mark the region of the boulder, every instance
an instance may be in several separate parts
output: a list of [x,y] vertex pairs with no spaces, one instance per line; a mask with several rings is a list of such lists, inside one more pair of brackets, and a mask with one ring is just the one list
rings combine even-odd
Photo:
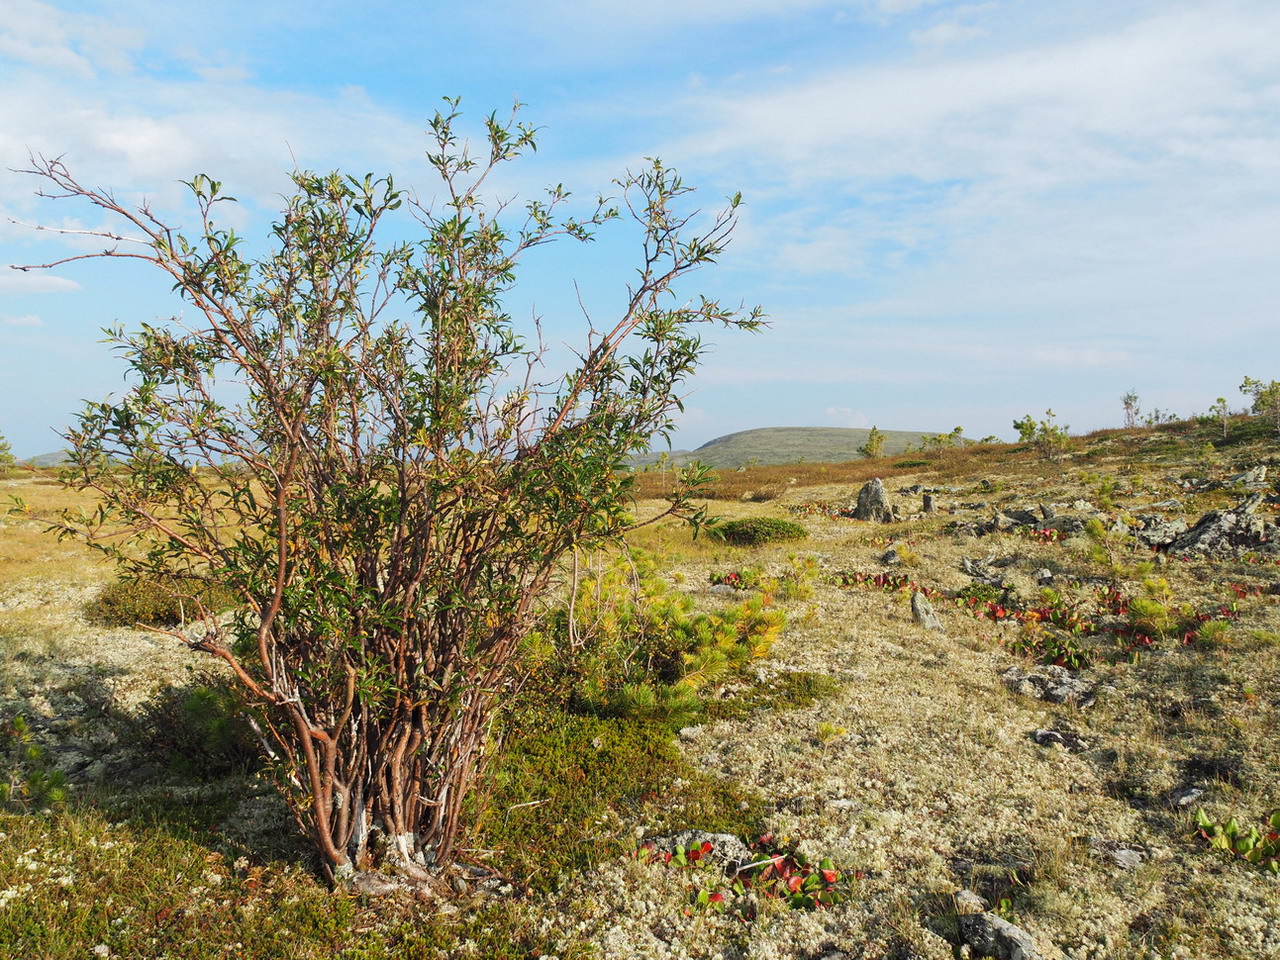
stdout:
[[1168,520],[1153,516],[1140,516],[1135,518],[1143,525],[1134,532],[1135,538],[1145,545],[1158,548],[1166,546],[1188,531],[1189,527],[1185,520],[1178,518]]
[[1254,494],[1230,509],[1210,512],[1199,519],[1191,529],[1172,540],[1168,546],[1168,552],[1176,557],[1197,554],[1228,556],[1246,551],[1261,550],[1272,552],[1276,550],[1276,527],[1254,513],[1264,500],[1263,494]]
[[858,495],[853,517],[859,520],[879,522],[892,522],[894,518],[892,509],[889,505],[884,487],[880,478],[874,478],[863,486]]

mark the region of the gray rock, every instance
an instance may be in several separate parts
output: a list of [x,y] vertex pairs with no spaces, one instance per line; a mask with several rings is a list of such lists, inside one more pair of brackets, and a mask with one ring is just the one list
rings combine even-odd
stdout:
[[999,958],[997,960],[1041,960],[1042,956],[1030,935],[1024,930],[993,914],[985,912],[960,916],[959,924],[962,937],[978,956]]
[[1145,544],[1152,547],[1161,547],[1169,544],[1188,531],[1189,527],[1185,520],[1178,518],[1167,520],[1157,517],[1142,516],[1137,518],[1143,525],[1135,534],[1136,539]]
[[954,895],[956,914],[961,915],[979,914],[986,912],[990,907],[989,902],[973,891],[965,889],[957,891]]
[[896,547],[892,547],[880,556],[880,562],[885,565],[894,566],[901,563],[901,557]]
[[1243,472],[1227,478],[1227,483],[1239,483],[1249,486],[1259,486],[1265,484],[1267,476],[1267,467],[1264,465],[1259,465]]
[[1053,665],[1042,668],[1043,672],[1027,672],[1016,666],[1011,667],[1001,675],[1001,679],[1012,692],[1051,703],[1077,705],[1085,708],[1095,701],[1094,683],[1076,675],[1064,667]]
[[708,592],[714,595],[730,596],[735,595],[738,591],[733,587],[728,584],[717,584],[710,587]]
[[1033,740],[1039,745],[1049,747],[1058,746],[1073,753],[1083,752],[1089,748],[1089,744],[1075,733],[1069,730],[1037,729],[1031,735]]
[[1047,568],[1041,568],[1033,574],[1034,582],[1039,586],[1043,587],[1053,585],[1055,578],[1053,572]]
[[1040,504],[1039,507],[1042,519],[1047,520],[1053,519],[1057,516],[1056,511],[1051,505],[1044,504]]
[[874,478],[863,486],[858,495],[853,515],[854,519],[878,522],[890,522],[894,519],[881,478]]
[[1092,853],[1108,860],[1116,867],[1125,871],[1132,871],[1152,857],[1149,849],[1141,845],[1124,843],[1098,838],[1090,838],[1089,843]]
[[1191,529],[1169,543],[1168,552],[1175,556],[1198,554],[1229,556],[1240,552],[1261,549],[1275,550],[1274,526],[1254,514],[1264,499],[1262,494],[1254,494],[1230,509],[1211,512],[1201,517]]
[[1172,498],[1149,505],[1151,509],[1168,510],[1176,510],[1180,511],[1184,509],[1183,503],[1175,498]]
[[1038,517],[1030,511],[1019,509],[1009,509],[1002,511],[1002,515],[1007,517],[1019,526],[1030,526],[1034,525],[1042,518]]
[[921,592],[912,592],[911,605],[913,617],[920,625],[929,630],[945,633],[945,628],[926,597]]
[[705,861],[724,865],[727,872],[733,872],[743,864],[751,862],[752,853],[745,843],[737,837],[729,834],[714,833],[698,830],[686,830],[672,835],[651,839],[654,849],[666,853],[674,853],[678,846],[687,851],[699,847],[704,843],[711,843],[711,848],[704,856]]
[[1069,535],[1081,532],[1085,527],[1085,521],[1079,517],[1064,515],[1059,515],[1042,520],[1036,525],[1039,530],[1057,530]]
[[962,556],[960,564],[962,570],[976,582],[982,583],[1000,589],[1005,589],[1007,585],[1002,574],[990,570],[987,565],[994,563],[994,555],[990,555],[981,560],[974,559]]
[[1205,789],[1192,785],[1186,785],[1173,790],[1166,796],[1170,805],[1181,808],[1187,807],[1197,802],[1205,793]]
[[934,514],[936,511],[933,495],[927,493],[922,495],[922,512],[926,514]]

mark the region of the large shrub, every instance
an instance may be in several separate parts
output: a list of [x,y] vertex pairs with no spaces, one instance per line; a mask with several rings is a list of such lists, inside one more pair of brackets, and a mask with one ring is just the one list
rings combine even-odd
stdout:
[[[568,550],[617,540],[631,522],[629,458],[666,433],[703,348],[698,332],[708,322],[754,329],[760,318],[674,288],[685,274],[718,258],[734,228],[738,198],[698,230],[680,207],[690,188],[658,161],[615,182],[617,197],[571,218],[560,186],[528,204],[512,227],[507,200],[489,204],[480,189],[495,169],[535,146],[532,127],[488,117],[480,155],[469,153],[452,103],[431,122],[428,158],[440,180],[421,193],[441,197],[438,207],[423,206],[385,179],[299,172],[266,256],[248,258],[240,237],[217,222],[222,184],[202,175],[189,183],[201,220],[194,238],[77,181],[60,160],[37,159],[34,169],[49,193],[87,201],[143,243],[109,251],[112,257],[143,260],[166,274],[186,303],[187,320],[110,334],[129,366],[131,387],[118,399],[88,406],[72,433],[71,484],[95,492],[104,506],[95,516],[65,515],[59,524],[105,550],[129,575],[211,579],[237,595],[239,614],[185,641],[226,663],[266,722],[281,790],[335,880],[383,867],[431,884],[431,867],[449,865],[465,799],[483,762],[490,722],[511,681],[511,665]],[[520,328],[502,307],[523,255],[558,236],[581,240],[615,219],[631,222],[640,264],[617,315],[583,329],[580,353],[566,371],[548,370],[536,325]],[[670,495],[667,514],[701,521],[689,495],[706,474],[694,469]],[[413,215],[389,230],[394,238],[419,229],[419,240],[380,242],[402,205]]]

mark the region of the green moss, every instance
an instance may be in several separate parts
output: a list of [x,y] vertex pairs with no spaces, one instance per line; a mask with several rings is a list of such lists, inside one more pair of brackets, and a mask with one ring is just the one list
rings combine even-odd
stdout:
[[736,785],[696,772],[681,757],[667,726],[657,723],[544,709],[509,715],[502,754],[497,757],[476,807],[483,806],[476,829],[475,846],[504,852],[501,868],[539,888],[551,888],[566,873],[584,870],[635,848],[634,825],[641,824],[658,834],[692,827],[750,837],[762,827],[762,802]]

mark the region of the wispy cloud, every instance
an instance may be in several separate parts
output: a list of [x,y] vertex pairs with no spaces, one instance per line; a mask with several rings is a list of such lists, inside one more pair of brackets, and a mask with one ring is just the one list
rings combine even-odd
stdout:
[[39,316],[32,314],[18,316],[0,316],[0,322],[7,326],[26,327],[38,327],[43,325],[43,321]]

